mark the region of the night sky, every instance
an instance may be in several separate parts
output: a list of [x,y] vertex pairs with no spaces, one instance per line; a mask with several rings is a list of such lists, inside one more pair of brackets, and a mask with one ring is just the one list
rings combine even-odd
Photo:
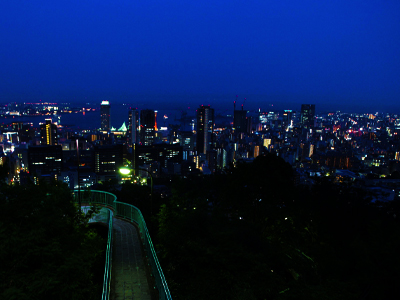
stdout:
[[248,103],[263,102],[314,103],[320,107],[327,104],[373,107],[377,109],[396,105],[400,109],[400,0],[377,1],[372,0],[358,1],[302,1],[294,0],[268,1],[264,0],[228,1],[215,0],[189,1],[120,0],[106,1],[71,0],[67,1],[2,1],[0,9],[0,102],[17,101],[72,101],[99,102],[104,98],[111,102],[160,101],[187,101],[204,98],[204,104],[216,105],[225,101],[232,102],[236,94],[247,98]]

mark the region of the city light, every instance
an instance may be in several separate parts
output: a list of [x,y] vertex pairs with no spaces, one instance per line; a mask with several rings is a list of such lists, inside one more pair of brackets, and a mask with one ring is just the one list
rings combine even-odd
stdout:
[[126,175],[130,174],[131,172],[131,170],[127,168],[120,168],[119,170],[121,174]]

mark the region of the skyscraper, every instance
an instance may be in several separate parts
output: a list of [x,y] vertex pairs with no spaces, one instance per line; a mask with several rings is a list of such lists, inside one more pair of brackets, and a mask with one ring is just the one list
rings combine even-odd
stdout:
[[284,130],[288,130],[286,129],[291,125],[292,117],[292,111],[290,110],[284,110],[282,117],[282,123]]
[[247,131],[247,120],[246,116],[247,112],[242,109],[243,110],[234,110],[234,125],[233,123],[235,133],[246,133]]
[[100,111],[101,119],[101,130],[105,131],[109,131],[110,129],[110,106],[109,101],[105,100],[104,99],[101,103]]
[[214,109],[210,108],[210,106],[205,106],[201,105],[197,110],[197,126],[196,135],[197,133],[196,141],[196,145],[197,153],[200,154],[202,153],[205,154],[212,149],[213,138],[214,120]]
[[28,163],[29,173],[30,173],[36,176],[39,175],[47,175],[52,174],[59,175],[61,174],[63,153],[61,145],[42,145],[38,146],[28,146]]
[[302,104],[301,107],[301,123],[304,127],[309,128],[314,126],[315,110],[315,104]]
[[94,161],[95,169],[95,173],[101,175],[110,175],[105,177],[105,179],[112,178],[117,174],[119,168],[123,166],[123,147],[120,143],[116,145],[107,145],[97,146],[94,148],[94,152],[95,162]]
[[139,112],[135,108],[131,108],[128,113],[128,122],[129,120],[128,129],[128,140],[129,146],[132,146],[134,144],[138,143],[138,137],[139,117]]
[[[251,125],[251,120],[247,118],[247,111],[244,110],[244,102],[241,106],[241,110],[236,110],[236,103],[238,96],[236,96],[236,101],[234,101],[234,110],[233,129],[234,133],[239,135],[243,133],[250,133],[252,124]],[[246,99],[243,100],[245,101]]]
[[155,129],[156,123],[155,118],[155,114],[154,110],[146,109],[145,110],[141,110],[140,115],[140,141],[142,145],[151,145],[154,143],[155,139]]
[[47,122],[43,123],[40,123],[40,131],[41,145],[57,145],[58,143],[57,130],[57,125],[53,123],[52,124],[52,119],[47,119],[45,121]]

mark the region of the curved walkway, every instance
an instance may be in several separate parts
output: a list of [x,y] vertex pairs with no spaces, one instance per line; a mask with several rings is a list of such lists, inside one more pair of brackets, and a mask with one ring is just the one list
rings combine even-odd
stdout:
[[137,228],[130,223],[116,218],[113,219],[114,236],[112,268],[112,290],[111,299],[120,300],[140,299],[151,300],[149,285],[146,274],[146,267],[142,251],[140,237]]
[[[84,199],[80,200],[80,191],[74,190],[74,194],[75,201],[83,206],[90,206],[93,204],[97,204],[111,210],[116,218],[109,219],[109,226],[114,228],[109,233],[107,248],[107,257],[105,267],[104,287],[102,299],[113,299],[117,300],[122,299],[149,299],[172,300],[165,277],[163,273],[155,251],[143,216],[139,209],[132,205],[117,201],[117,197],[113,194],[104,191],[92,190],[88,193],[82,195]],[[95,216],[97,222],[102,218],[99,216]]]

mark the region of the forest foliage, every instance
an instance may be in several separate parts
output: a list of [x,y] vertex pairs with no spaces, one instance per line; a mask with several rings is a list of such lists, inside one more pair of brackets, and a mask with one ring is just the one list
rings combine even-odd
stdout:
[[88,228],[88,217],[81,214],[76,204],[72,203],[72,195],[68,187],[60,182],[49,184],[41,181],[39,185],[28,184],[23,186],[1,184],[0,192],[0,299],[98,299],[98,283],[93,282],[94,275],[93,270],[96,260],[102,255],[104,243],[101,238],[93,231]]
[[177,300],[206,299],[399,299],[398,283],[400,278],[400,259],[398,255],[400,248],[400,225],[394,214],[399,211],[397,202],[372,204],[365,191],[353,187],[336,185],[324,179],[319,180],[311,189],[294,185],[292,168],[280,158],[273,155],[257,157],[253,163],[240,165],[224,174],[174,180],[172,195],[161,207],[158,216],[157,251],[173,297]]

